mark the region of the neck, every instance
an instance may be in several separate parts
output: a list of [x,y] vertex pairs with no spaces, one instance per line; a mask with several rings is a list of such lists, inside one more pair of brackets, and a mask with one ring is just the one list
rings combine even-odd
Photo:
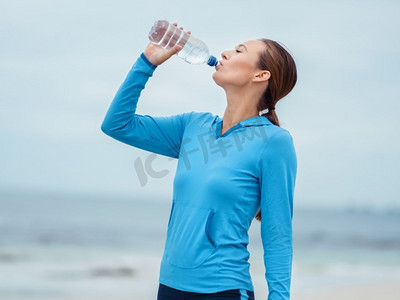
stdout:
[[261,96],[259,92],[253,88],[254,89],[245,89],[241,88],[240,90],[225,90],[227,99],[227,106],[224,113],[223,120],[223,128],[229,129],[231,127],[246,119],[260,115],[259,114],[257,107],[258,102]]

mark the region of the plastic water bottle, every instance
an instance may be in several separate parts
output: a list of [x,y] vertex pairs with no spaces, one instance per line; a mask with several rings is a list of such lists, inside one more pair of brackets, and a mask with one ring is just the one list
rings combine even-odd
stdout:
[[218,61],[215,56],[210,55],[209,50],[205,43],[197,39],[165,20],[160,20],[155,22],[149,33],[149,40],[154,43],[166,49],[169,49],[178,44],[178,45],[182,46],[182,50],[176,54],[190,64],[199,64],[206,63],[210,66],[214,66],[218,65]]

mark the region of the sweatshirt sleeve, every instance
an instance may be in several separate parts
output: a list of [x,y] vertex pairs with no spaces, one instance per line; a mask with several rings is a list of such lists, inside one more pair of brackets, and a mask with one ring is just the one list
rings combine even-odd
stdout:
[[118,90],[108,110],[101,126],[101,130],[109,136],[119,141],[141,149],[171,157],[178,158],[184,129],[186,124],[190,118],[191,112],[169,116],[155,117],[147,115],[136,114],[137,102],[144,87],[156,68],[142,53],[128,73],[124,81]]
[[259,165],[260,169],[261,203],[261,234],[264,251],[265,276],[267,281],[269,294],[268,300],[290,300],[290,289],[293,251],[292,236],[293,200],[297,167],[297,160],[292,137],[287,130],[281,130],[273,135],[262,151]]

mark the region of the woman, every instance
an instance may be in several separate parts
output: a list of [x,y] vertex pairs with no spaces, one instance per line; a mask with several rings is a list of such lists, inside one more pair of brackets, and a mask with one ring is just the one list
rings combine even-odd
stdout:
[[[150,43],[133,66],[117,93],[106,115],[101,128],[104,133],[124,143],[149,151],[178,159],[177,169],[173,185],[173,198],[164,253],[160,268],[158,300],[187,299],[207,300],[214,299],[254,299],[254,291],[249,271],[248,230],[254,217],[261,221],[261,232],[264,250],[264,260],[270,300],[290,299],[292,255],[292,228],[293,200],[297,163],[292,137],[288,131],[280,127],[275,112],[275,104],[292,90],[296,82],[296,67],[292,58],[284,48],[274,41],[264,39],[244,42],[233,50],[225,51],[213,77],[214,81],[226,91],[227,105],[223,118],[204,112],[189,112],[163,117],[135,114],[139,96],[149,78],[158,66],[182,49],[178,45],[168,51]],[[267,109],[267,113],[259,113]]]

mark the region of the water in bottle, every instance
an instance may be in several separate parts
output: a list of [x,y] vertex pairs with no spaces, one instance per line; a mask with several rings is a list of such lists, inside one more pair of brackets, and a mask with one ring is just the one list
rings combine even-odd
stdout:
[[160,20],[155,22],[149,34],[149,40],[154,43],[166,49],[169,49],[176,45],[180,45],[183,49],[176,54],[190,64],[199,64],[206,63],[210,66],[215,66],[219,64],[215,56],[210,55],[209,50],[205,43],[197,39],[165,20]]

